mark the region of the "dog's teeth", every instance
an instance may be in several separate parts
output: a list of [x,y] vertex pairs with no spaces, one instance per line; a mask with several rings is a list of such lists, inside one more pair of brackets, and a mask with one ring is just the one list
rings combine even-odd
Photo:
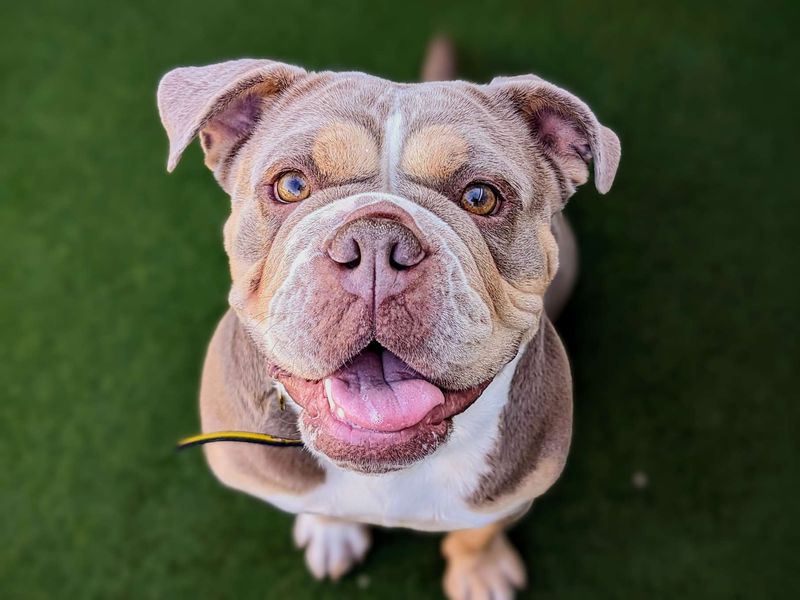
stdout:
[[342,407],[338,406],[334,401],[332,397],[331,387],[332,383],[330,378],[323,380],[323,383],[326,397],[328,401],[329,407],[332,413],[336,415],[338,419],[342,420],[346,420],[346,416],[344,411]]
[[336,406],[332,398],[331,387],[331,379],[325,379],[323,383],[326,397],[328,401],[329,407],[332,412],[335,412]]

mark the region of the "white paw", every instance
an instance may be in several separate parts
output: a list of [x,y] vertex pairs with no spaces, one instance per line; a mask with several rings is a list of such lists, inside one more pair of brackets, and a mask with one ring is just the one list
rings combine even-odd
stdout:
[[307,566],[315,578],[322,579],[329,577],[334,580],[338,579],[364,558],[371,542],[369,529],[362,524],[309,514],[301,514],[296,517],[293,532],[294,541],[298,548],[305,548],[305,558]]
[[475,553],[459,553],[448,558],[444,579],[444,594],[451,600],[513,600],[518,589],[522,589],[526,583],[525,569],[521,559],[504,535],[498,535],[484,551]]

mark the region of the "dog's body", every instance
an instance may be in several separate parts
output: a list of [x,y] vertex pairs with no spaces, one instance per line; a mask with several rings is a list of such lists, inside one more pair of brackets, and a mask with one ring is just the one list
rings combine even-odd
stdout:
[[203,374],[201,405],[203,431],[244,430],[304,438],[305,448],[275,448],[216,443],[205,450],[212,469],[222,482],[299,515],[294,534],[314,575],[338,577],[365,554],[369,541],[366,524],[451,532],[442,547],[449,561],[444,590],[452,597],[486,594],[502,597],[524,583],[524,569],[501,531],[552,485],[564,467],[571,431],[571,381],[564,349],[546,314],[560,311],[575,275],[575,243],[559,211],[577,186],[588,178],[587,161],[593,156],[598,189],[610,188],[619,157],[618,141],[577,98],[534,77],[512,78],[481,86],[459,82],[401,85],[359,74],[314,74],[269,61],[236,61],[212,67],[174,70],[163,79],[158,102],[171,142],[170,169],[195,135],[201,135],[207,163],[234,202],[224,235],[233,278],[230,307],[212,339]]

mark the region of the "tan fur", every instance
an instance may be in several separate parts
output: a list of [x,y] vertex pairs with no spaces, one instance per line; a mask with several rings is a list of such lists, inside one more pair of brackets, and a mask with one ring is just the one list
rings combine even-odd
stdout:
[[314,161],[323,174],[333,182],[341,182],[354,179],[362,179],[375,174],[379,167],[379,158],[377,146],[372,134],[363,127],[355,123],[349,122],[336,122],[324,127],[317,135],[313,145],[312,154]]
[[502,533],[505,524],[499,523],[494,523],[488,526],[476,529],[465,530],[461,530],[449,533],[444,537],[441,547],[443,555],[447,558],[451,558],[461,554],[474,553],[484,550],[489,544],[493,538]]
[[464,165],[468,157],[468,146],[466,140],[454,127],[446,125],[432,125],[414,133],[408,138],[405,145],[401,167],[408,175],[423,180],[429,179],[442,180],[450,176],[458,169]]
[[513,549],[504,533],[504,523],[496,523],[482,528],[458,531],[447,534],[442,544],[442,552],[447,562],[443,584],[445,595],[451,600],[473,600],[477,598],[511,598],[516,590],[524,587],[526,583],[524,566],[517,552]]
[[540,457],[536,462],[536,466],[525,475],[521,481],[517,482],[512,491],[491,500],[475,506],[476,510],[487,513],[494,513],[499,506],[519,504],[524,504],[529,508],[535,498],[542,496],[556,482],[564,467],[564,457],[560,456],[556,458],[548,457]]

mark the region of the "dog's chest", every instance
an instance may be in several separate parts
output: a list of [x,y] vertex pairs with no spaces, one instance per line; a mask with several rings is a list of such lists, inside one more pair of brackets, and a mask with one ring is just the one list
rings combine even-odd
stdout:
[[469,452],[459,456],[445,450],[441,455],[434,454],[419,465],[397,472],[378,475],[368,475],[340,469],[327,470],[325,483],[301,496],[273,496],[267,499],[284,510],[319,514],[378,525],[436,531],[481,527],[520,510],[520,505],[500,505],[488,510],[472,506],[469,499],[481,475],[488,467],[484,458]]

